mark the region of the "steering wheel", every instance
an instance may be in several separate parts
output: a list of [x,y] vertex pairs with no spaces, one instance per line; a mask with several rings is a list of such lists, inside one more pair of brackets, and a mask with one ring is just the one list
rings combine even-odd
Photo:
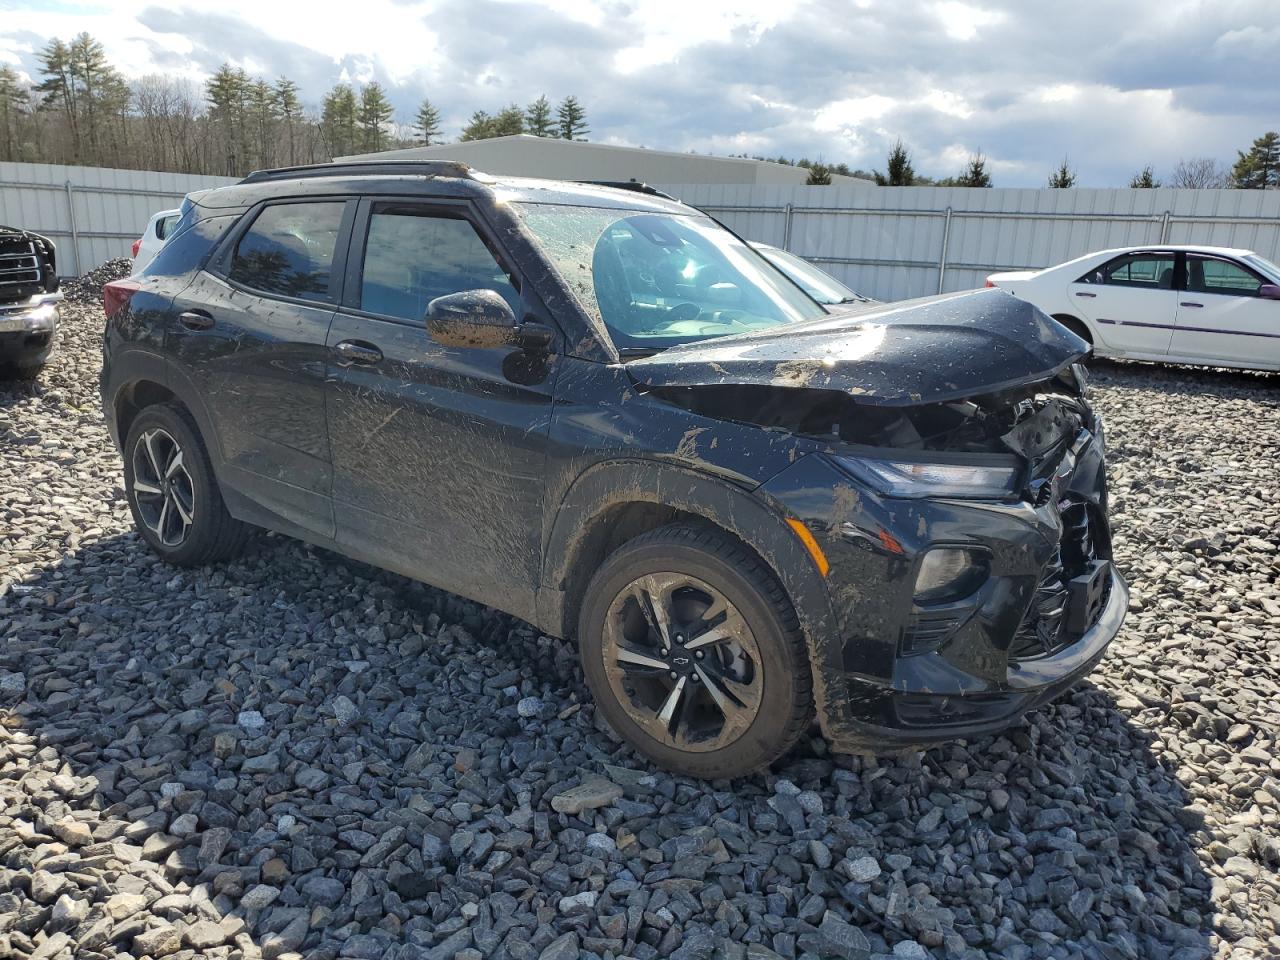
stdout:
[[695,304],[690,302],[682,302],[670,308],[667,313],[666,320],[670,322],[678,322],[696,320],[701,313],[701,308]]

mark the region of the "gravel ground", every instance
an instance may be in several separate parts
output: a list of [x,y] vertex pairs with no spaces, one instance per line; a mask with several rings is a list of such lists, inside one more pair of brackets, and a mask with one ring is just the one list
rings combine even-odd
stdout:
[[880,761],[829,755],[815,737],[770,776],[730,784],[692,782],[652,770],[598,728],[571,646],[472,603],[280,537],[262,536],[239,563],[186,572],[159,564],[133,533],[96,394],[101,313],[91,294],[73,289],[56,358],[39,383],[0,388],[0,957],[336,957],[371,958],[786,957],[1255,957],[1280,955],[1280,759],[1276,758],[1280,625],[1280,377],[1099,364],[1094,391],[1108,422],[1119,561],[1135,588],[1127,626],[1093,679],[1005,735]]

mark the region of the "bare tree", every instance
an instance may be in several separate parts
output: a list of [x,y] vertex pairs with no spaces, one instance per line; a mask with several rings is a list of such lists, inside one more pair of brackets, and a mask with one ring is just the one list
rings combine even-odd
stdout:
[[1176,188],[1195,189],[1224,188],[1231,184],[1227,173],[1216,160],[1206,157],[1179,160],[1170,179],[1169,185]]

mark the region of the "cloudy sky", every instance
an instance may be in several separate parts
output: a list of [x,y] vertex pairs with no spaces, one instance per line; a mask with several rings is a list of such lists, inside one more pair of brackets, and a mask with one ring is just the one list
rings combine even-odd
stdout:
[[87,30],[103,42],[112,61],[128,76],[161,73],[201,80],[225,60],[271,78],[283,72],[296,80],[313,106],[335,81],[381,81],[406,122],[424,95],[439,105],[452,138],[472,111],[574,93],[587,108],[592,140],[684,151],[800,155],[882,169],[887,148],[899,136],[911,147],[917,172],[939,177],[957,173],[972,150],[987,154],[998,186],[1039,186],[1065,154],[1086,186],[1118,186],[1148,162],[1163,176],[1182,157],[1210,156],[1228,165],[1253,138],[1280,125],[1280,0],[973,0],[546,0],[537,4],[494,0],[362,0],[355,4],[254,0],[159,4],[130,0],[79,3],[0,0],[0,59],[33,76],[36,52],[49,38]]

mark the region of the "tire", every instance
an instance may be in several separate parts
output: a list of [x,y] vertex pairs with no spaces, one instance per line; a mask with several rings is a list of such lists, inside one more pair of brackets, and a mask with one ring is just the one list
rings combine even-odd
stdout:
[[241,553],[253,528],[229,515],[221,496],[206,449],[188,412],[173,404],[158,404],[144,408],[133,421],[123,448],[126,497],[138,532],[159,557],[178,566],[198,566],[230,559]]
[[[674,523],[628,541],[605,560],[588,585],[579,615],[578,639],[585,677],[605,721],[627,742],[656,763],[672,771],[706,779],[734,778],[765,769],[791,748],[813,719],[812,682],[804,638],[793,608],[780,583],[752,552],[709,526]],[[643,596],[660,598],[661,608],[643,608]],[[677,705],[663,719],[673,696]]]
[[23,366],[13,366],[4,371],[0,371],[0,379],[7,379],[20,382],[32,382],[37,380],[45,367],[44,362],[35,365]]

